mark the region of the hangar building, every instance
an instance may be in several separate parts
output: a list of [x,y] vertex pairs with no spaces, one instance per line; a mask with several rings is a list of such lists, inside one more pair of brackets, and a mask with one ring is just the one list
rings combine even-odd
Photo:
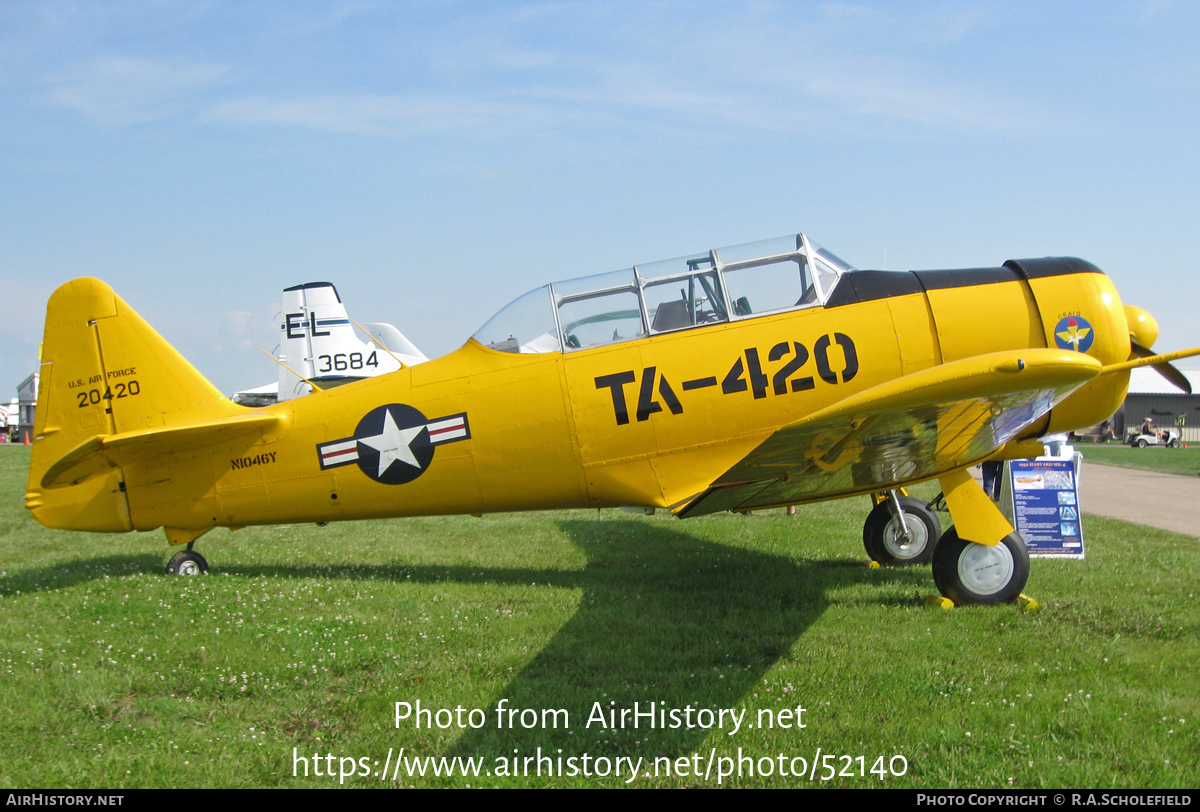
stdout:
[[1170,428],[1176,426],[1176,418],[1183,414],[1185,422],[1182,438],[1183,442],[1200,443],[1200,369],[1180,370],[1191,383],[1194,394],[1185,395],[1151,368],[1136,368],[1131,371],[1129,392],[1124,403],[1113,417],[1113,428],[1119,438],[1123,439],[1128,429],[1140,427],[1144,419],[1150,418],[1161,428]]
[[26,438],[32,439],[38,393],[40,375],[35,372],[23,381],[18,387],[19,409],[19,415],[17,429],[12,439],[16,442],[24,442]]

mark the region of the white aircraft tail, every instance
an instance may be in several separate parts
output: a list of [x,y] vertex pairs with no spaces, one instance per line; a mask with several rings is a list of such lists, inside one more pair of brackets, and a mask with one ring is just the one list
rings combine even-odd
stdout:
[[391,324],[370,324],[365,328],[375,340],[366,342],[359,338],[335,287],[328,282],[313,282],[284,289],[279,357],[287,368],[281,367],[279,373],[278,401],[283,401],[306,395],[311,389],[302,377],[326,388],[397,370],[403,365],[409,366],[429,360]]

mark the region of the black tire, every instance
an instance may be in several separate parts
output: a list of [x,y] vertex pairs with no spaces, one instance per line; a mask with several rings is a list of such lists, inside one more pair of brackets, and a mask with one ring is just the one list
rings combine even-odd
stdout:
[[1146,448],[1148,444],[1145,439],[1138,439],[1136,443],[1138,448]]
[[899,525],[886,501],[876,506],[867,517],[863,531],[864,546],[869,557],[880,564],[888,566],[910,566],[928,563],[941,534],[940,520],[934,512],[928,509],[924,502],[913,497],[904,496],[899,499],[912,540],[903,545],[898,537]]
[[1173,439],[1169,441],[1168,446],[1172,448],[1180,448],[1180,441],[1177,439]]
[[1025,587],[1029,573],[1029,555],[1023,539],[1015,532],[1008,535],[997,545],[993,547],[959,539],[956,528],[952,527],[940,538],[933,555],[932,575],[939,591],[957,605],[992,605],[1015,602]]
[[183,576],[191,576],[207,574],[208,570],[208,564],[204,557],[195,551],[180,551],[171,558],[167,566],[168,574]]

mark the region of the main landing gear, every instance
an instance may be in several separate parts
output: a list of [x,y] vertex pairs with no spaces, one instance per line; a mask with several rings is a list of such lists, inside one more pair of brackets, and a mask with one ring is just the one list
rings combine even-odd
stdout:
[[1026,585],[1029,574],[1029,557],[1025,543],[1017,532],[1010,533],[993,547],[960,539],[955,528],[951,527],[942,537],[933,554],[932,574],[939,591],[957,605],[970,604],[992,605],[1015,602]]
[[[942,533],[939,519],[931,507],[900,489],[877,493],[872,496],[875,505],[864,525],[864,546],[872,560],[882,565],[908,566],[932,562],[932,575],[939,591],[957,605],[991,605],[1016,602],[1026,585],[1030,570],[1028,550],[1023,540],[994,503],[964,468],[939,476],[946,507],[954,520],[954,526]],[[972,539],[997,540],[996,544],[980,543],[960,537],[960,532]]]
[[168,575],[191,576],[207,574],[208,570],[208,564],[205,558],[193,549],[193,543],[188,543],[186,550],[176,553],[170,560],[167,566]]
[[942,532],[939,518],[923,501],[893,490],[875,496],[876,505],[866,520],[863,531],[864,548],[871,559],[884,566],[909,566],[927,563],[931,558]]

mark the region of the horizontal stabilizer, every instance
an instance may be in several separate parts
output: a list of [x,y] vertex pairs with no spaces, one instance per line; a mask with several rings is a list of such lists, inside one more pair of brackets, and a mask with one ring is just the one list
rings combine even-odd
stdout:
[[280,421],[281,417],[274,414],[254,413],[199,423],[92,437],[77,446],[48,468],[41,481],[42,488],[58,488],[73,485],[116,468],[156,457],[223,441],[270,428]]
[[407,366],[412,366],[429,360],[418,348],[393,325],[385,323],[367,323],[364,330],[376,341],[385,347]]

